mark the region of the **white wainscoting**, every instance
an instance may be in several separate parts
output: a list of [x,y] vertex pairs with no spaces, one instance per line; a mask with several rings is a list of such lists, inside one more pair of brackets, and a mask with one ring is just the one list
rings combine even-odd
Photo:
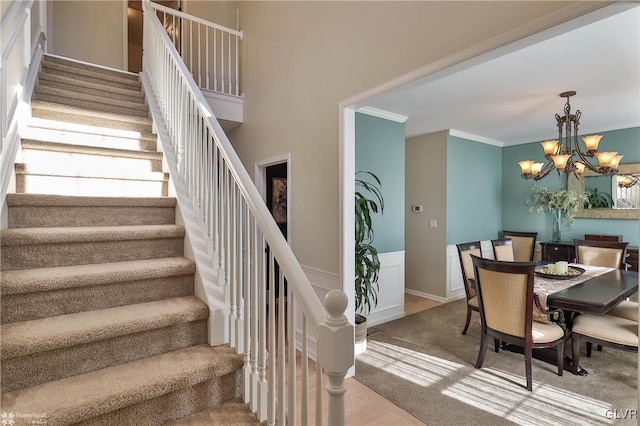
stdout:
[[405,251],[398,251],[396,252],[380,253],[379,257],[381,265],[378,282],[379,286],[378,297],[378,304],[367,316],[367,323],[369,327],[403,317],[405,316],[404,309],[405,275]]
[[[378,304],[367,316],[367,320],[368,326],[384,323],[404,316],[405,268],[405,251],[397,251],[399,252],[380,253],[379,256],[381,266],[379,274],[379,281]],[[327,292],[332,289],[339,288],[339,276],[337,274],[303,265],[303,269],[320,298],[323,299]]]

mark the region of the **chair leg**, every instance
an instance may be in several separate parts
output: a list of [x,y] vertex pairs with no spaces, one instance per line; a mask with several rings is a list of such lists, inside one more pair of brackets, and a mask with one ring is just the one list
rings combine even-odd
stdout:
[[532,391],[532,348],[530,347],[525,347],[524,351],[525,359],[525,369],[526,373],[527,389],[528,391]]
[[564,358],[565,340],[563,339],[564,340],[559,343],[558,343],[556,347],[557,353],[557,359],[558,375],[561,376],[563,375],[564,365]]
[[577,374],[579,365],[580,355],[580,335],[576,334],[571,334],[572,344],[572,370],[573,374]]
[[462,332],[462,335],[465,335],[468,329],[470,322],[472,311],[468,304],[467,307],[467,312],[466,323],[464,328]]
[[591,342],[587,342],[586,345],[586,351],[587,357],[589,357],[590,359],[592,352],[592,344]]
[[500,341],[499,340],[494,338],[494,350],[496,353],[500,353],[499,352]]
[[603,348],[602,345],[597,345],[597,351],[601,352]]
[[487,346],[487,341],[488,337],[485,331],[483,330],[482,330],[480,347],[477,359],[475,366],[475,368],[481,368],[486,354]]

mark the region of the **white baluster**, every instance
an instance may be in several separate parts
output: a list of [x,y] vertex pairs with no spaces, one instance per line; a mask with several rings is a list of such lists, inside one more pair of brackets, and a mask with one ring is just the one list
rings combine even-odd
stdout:
[[236,270],[236,291],[237,297],[236,301],[237,309],[236,340],[238,353],[244,353],[245,349],[243,345],[244,341],[243,335],[245,316],[243,309],[244,305],[243,291],[246,286],[244,281],[243,258],[244,260],[243,251],[244,229],[243,225],[244,215],[244,209],[241,195],[237,186],[234,181],[234,192],[236,195],[236,203],[234,204],[237,211],[235,215],[237,219],[236,230],[237,237],[236,240],[236,248],[234,257],[236,264],[234,269]]
[[[233,248],[232,244],[233,236],[233,196],[231,188],[231,172],[225,167],[225,178],[227,197],[225,209],[226,209],[226,219],[227,237],[226,246],[227,246],[225,262],[225,272],[228,277],[229,283],[229,302],[230,314],[235,307],[235,302],[232,275],[232,266]],[[230,328],[232,323],[233,319],[230,319]],[[231,339],[232,330],[230,330],[230,337]]]
[[306,426],[309,424],[308,416],[309,402],[309,396],[308,392],[309,382],[308,377],[309,373],[308,366],[308,343],[307,330],[306,317],[303,313],[302,318],[302,338],[301,369],[302,367],[301,377],[302,381],[301,386],[301,425]]
[[224,94],[224,91],[226,86],[225,79],[224,52],[224,32],[221,32],[220,39],[221,37],[221,54],[220,59],[221,65],[220,63],[221,73],[221,90]]
[[235,79],[236,83],[235,88],[235,95],[238,96],[240,95],[239,86],[239,44],[240,38],[236,38],[235,48]]
[[198,23],[197,32],[198,30],[197,38],[198,36],[198,86],[200,87],[202,86],[201,69],[201,59],[202,55],[201,44],[201,35],[200,37],[201,30],[201,25],[202,24]]
[[[285,367],[286,348],[285,335],[285,320],[286,316],[285,305],[286,301],[283,274],[280,268],[278,276],[279,291],[278,304],[278,347],[277,351],[278,363],[278,380],[277,409],[276,419],[278,423],[284,425],[286,422],[286,409],[285,402],[286,398],[285,387],[286,374]],[[274,273],[272,270],[270,273]]]
[[[256,283],[258,290],[259,298],[258,303],[259,311],[257,320],[259,329],[258,368],[258,420],[263,423],[267,418],[267,388],[266,373],[267,351],[267,340],[266,336],[267,322],[267,310],[266,289],[267,285],[266,274],[265,243],[264,239],[259,230],[258,224],[256,222],[255,229],[256,240],[259,236],[259,243],[256,247],[256,250],[254,255],[255,263],[259,268],[260,276]],[[271,308],[269,312],[274,311]]]
[[231,319],[230,346],[236,349],[237,345],[236,335],[237,313],[237,290],[238,286],[236,273],[237,262],[236,247],[237,231],[236,227],[237,223],[236,198],[236,188],[233,181],[233,177],[231,173],[229,173],[229,180],[231,200],[230,205],[230,234],[229,263],[231,286],[231,298],[230,302],[231,310]]
[[231,94],[232,92],[232,82],[233,84],[231,77],[232,73],[231,68],[232,61],[231,60],[231,50],[232,52],[231,45],[231,34],[228,34],[228,78],[229,84],[227,93]]
[[206,85],[206,89],[210,89],[209,65],[209,27],[205,27],[205,65]]
[[276,413],[276,327],[275,312],[276,308],[275,295],[274,264],[273,253],[269,254],[269,265],[267,281],[269,282],[269,306],[268,310],[269,316],[269,348],[268,359],[269,363],[268,398],[267,423],[271,426],[275,425]]
[[288,356],[288,401],[287,424],[293,426],[297,425],[296,400],[296,360],[295,313],[295,298],[290,288],[287,288],[288,297],[287,298],[288,322],[287,326],[288,342],[288,347],[289,351]]
[[217,34],[218,30],[214,29],[213,34],[213,40],[214,50],[213,54],[214,58],[213,70],[214,74],[214,91],[218,91],[218,87],[217,66]]
[[252,280],[247,282],[247,286],[251,286],[252,291],[251,330],[251,401],[250,410],[255,413],[258,411],[258,360],[259,356],[258,352],[259,344],[258,326],[260,310],[260,304],[258,286],[258,282],[259,278],[258,273],[259,269],[257,252],[259,247],[258,240],[259,237],[258,232],[259,230],[254,221],[250,226],[253,231],[253,244],[251,245],[252,257]]
[[189,51],[190,49],[189,58],[189,69],[193,74],[193,21],[190,21],[189,29]]
[[250,332],[250,325],[253,321],[254,314],[252,307],[255,297],[253,289],[251,285],[250,257],[249,248],[251,244],[251,227],[249,217],[247,214],[246,221],[247,226],[245,234],[246,259],[245,260],[246,266],[244,290],[244,310],[245,314],[244,331],[244,369],[243,373],[244,377],[244,403],[251,403],[252,395],[252,385],[251,374],[253,362],[251,358],[255,358],[254,349],[254,345],[249,341],[254,339]]

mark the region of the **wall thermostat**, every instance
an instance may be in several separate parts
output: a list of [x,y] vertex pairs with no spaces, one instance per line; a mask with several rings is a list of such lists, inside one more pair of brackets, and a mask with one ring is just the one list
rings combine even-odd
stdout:
[[415,213],[421,213],[423,210],[423,206],[421,205],[413,205],[412,207],[412,211]]

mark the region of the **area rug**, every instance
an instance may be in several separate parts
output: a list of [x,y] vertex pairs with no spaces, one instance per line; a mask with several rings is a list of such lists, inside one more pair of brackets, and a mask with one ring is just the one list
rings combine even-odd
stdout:
[[474,313],[466,336],[461,334],[466,316],[466,300],[460,300],[438,306],[410,316],[377,326],[378,333],[368,337],[367,351],[356,358],[356,379],[430,426],[447,425],[634,425],[638,425],[637,354],[606,348],[601,352],[594,350],[591,358],[586,358],[584,346],[580,364],[589,372],[588,376],[577,376],[566,370],[561,378],[554,364],[534,359],[532,363],[533,379],[533,392],[526,391],[524,355],[503,350],[496,354],[490,343],[482,369],[474,368],[480,341],[479,315]]

